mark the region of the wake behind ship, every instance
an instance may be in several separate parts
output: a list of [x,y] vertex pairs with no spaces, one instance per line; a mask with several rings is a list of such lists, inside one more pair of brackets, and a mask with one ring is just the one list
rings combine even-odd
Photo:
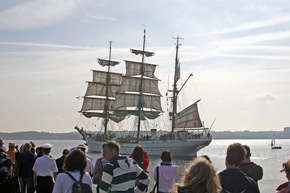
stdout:
[[[111,41],[110,44],[110,52],[108,60],[98,59],[98,63],[103,67],[107,67],[107,71],[93,70],[93,81],[89,82],[80,113],[87,118],[91,120],[102,121],[96,126],[101,125],[99,131],[92,132],[77,126],[75,128],[82,136],[86,143],[90,152],[101,152],[103,143],[109,140],[113,140],[118,141],[121,145],[121,154],[129,155],[137,144],[141,145],[150,155],[155,155],[159,156],[163,150],[171,150],[173,156],[191,157],[196,155],[198,150],[210,144],[212,140],[210,133],[210,129],[204,127],[199,115],[198,106],[199,100],[195,102],[186,108],[178,112],[177,106],[178,94],[187,81],[178,89],[177,84],[180,77],[180,65],[178,56],[179,42],[180,38],[177,37],[175,62],[174,81],[172,90],[167,90],[170,94],[171,110],[168,121],[171,121],[171,131],[166,133],[158,134],[158,131],[164,130],[164,128],[159,128],[154,124],[146,123],[157,120],[163,112],[161,105],[161,96],[158,84],[159,80],[155,75],[155,70],[158,65],[145,63],[145,57],[149,57],[154,56],[154,52],[145,51],[146,32],[144,29],[143,44],[143,50],[130,49],[131,53],[142,56],[141,62],[125,60],[126,70],[126,74],[111,72],[111,68],[121,63],[111,60]],[[122,132],[109,126],[109,122],[118,126],[116,128],[124,126],[125,121],[131,122],[134,131]],[[143,131],[146,127],[147,131]],[[148,126],[151,127],[148,131]],[[190,75],[187,80],[192,76]]]

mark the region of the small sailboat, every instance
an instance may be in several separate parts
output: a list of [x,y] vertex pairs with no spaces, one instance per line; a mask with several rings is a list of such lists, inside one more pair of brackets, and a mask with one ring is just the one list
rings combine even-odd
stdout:
[[273,135],[271,142],[271,149],[282,149],[282,147],[280,146],[276,146],[275,143],[275,135]]

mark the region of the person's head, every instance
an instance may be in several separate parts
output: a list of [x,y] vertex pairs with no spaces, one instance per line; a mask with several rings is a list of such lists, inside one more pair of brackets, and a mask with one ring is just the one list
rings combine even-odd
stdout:
[[32,141],[29,142],[32,148],[35,148],[36,146],[36,144]]
[[245,159],[246,151],[243,146],[239,143],[234,143],[230,145],[229,145],[227,149],[226,164],[227,167],[239,167],[240,165],[243,161]]
[[51,148],[43,148],[43,154],[45,155],[49,155],[51,151]]
[[83,175],[85,172],[86,166],[87,164],[86,157],[84,153],[84,152],[79,149],[77,149],[69,153],[66,157],[64,161],[64,164],[63,169],[66,171],[80,171]]
[[9,150],[14,150],[15,148],[15,143],[11,143],[11,141],[8,145]]
[[139,145],[137,145],[134,149],[132,153],[132,157],[135,161],[139,162],[137,161],[142,161],[143,163],[144,157],[144,152],[143,148]]
[[23,153],[28,153],[29,152],[31,148],[31,144],[29,143],[25,143],[22,148]]
[[120,147],[119,143],[118,143],[114,141],[109,141],[105,143],[104,143],[102,147],[103,151],[103,157],[107,159],[107,160],[111,160],[112,158],[117,156],[119,155]]
[[49,154],[51,151],[52,144],[45,143],[47,144],[44,144],[41,146],[43,150],[43,152],[45,155],[49,155]]
[[36,151],[37,156],[42,156],[43,154],[43,148],[42,147],[38,147],[37,146]]
[[250,147],[246,145],[243,145],[243,146],[246,151],[245,159],[246,158],[250,158],[251,156],[251,154]]
[[172,162],[172,155],[170,151],[168,150],[164,150],[161,154],[160,159],[161,157],[162,162]]
[[290,180],[290,160],[287,161],[282,164],[282,168],[283,167],[280,171],[281,172],[285,172],[286,176],[287,179]]
[[86,146],[83,144],[81,144],[77,146],[77,149],[79,149],[85,153],[86,149]]
[[0,151],[2,152],[6,152],[6,148],[5,148],[3,139],[0,137]]
[[218,175],[216,174],[216,170],[214,167],[206,158],[202,157],[198,157],[192,161],[187,168],[183,177],[181,181],[177,186],[177,188],[191,188],[191,192],[195,192],[197,193],[201,192],[206,193],[217,193],[221,192],[221,187]]
[[4,144],[4,142],[2,138],[0,136],[0,146],[1,148]]
[[69,154],[69,150],[67,149],[63,149],[63,153],[62,151],[63,156],[67,156]]

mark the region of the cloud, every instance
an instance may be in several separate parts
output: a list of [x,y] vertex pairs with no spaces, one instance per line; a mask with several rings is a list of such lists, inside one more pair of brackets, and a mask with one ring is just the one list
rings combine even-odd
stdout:
[[237,32],[250,30],[265,27],[274,26],[279,24],[284,23],[290,22],[290,15],[281,15],[283,16],[279,16],[268,19],[262,20],[253,21],[249,22],[242,23],[232,27],[223,29],[218,31],[214,31],[210,33],[204,34],[206,35],[221,34]]
[[268,41],[279,40],[283,39],[290,38],[290,31],[280,31],[276,32],[266,33],[255,35],[249,35],[241,37],[229,38],[213,42],[213,44],[218,45],[223,45],[221,46],[230,45],[242,45],[251,44],[259,42]]
[[57,122],[62,121],[66,120],[66,118],[59,116],[45,116],[40,118],[43,118],[41,119],[52,121],[59,121]]
[[77,0],[48,0],[50,1],[42,0],[32,0],[30,1],[24,1],[10,8],[0,12],[0,30],[25,30],[36,29],[49,26],[55,23],[57,23],[65,19],[74,12],[77,6]]
[[239,110],[241,111],[237,111],[236,113],[241,116],[249,116],[252,114],[248,111],[244,110]]
[[92,24],[98,23],[100,21],[117,21],[117,19],[113,17],[107,16],[96,15],[88,14],[86,17],[85,22]]
[[0,45],[17,46],[26,46],[37,47],[41,47],[58,48],[73,49],[77,49],[80,50],[78,49],[84,50],[82,49],[87,50],[96,49],[96,47],[92,47],[78,46],[65,45],[59,44],[40,43],[28,42],[6,42],[2,41],[1,43],[0,41]]
[[277,96],[270,93],[259,93],[255,94],[252,94],[248,96],[247,95],[247,100],[251,101],[255,101],[260,102],[266,104],[272,104],[279,103],[280,99]]
[[46,97],[52,97],[56,94],[54,92],[50,92],[46,94]]

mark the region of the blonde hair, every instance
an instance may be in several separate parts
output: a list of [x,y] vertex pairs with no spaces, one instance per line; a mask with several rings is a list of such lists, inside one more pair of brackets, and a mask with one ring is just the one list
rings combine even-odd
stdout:
[[185,172],[185,173],[180,183],[177,185],[176,190],[177,192],[177,189],[182,190],[179,192],[183,192],[182,189],[184,189],[186,193],[187,192],[204,193],[220,193],[222,189],[221,187],[219,178],[214,167],[208,160],[203,157],[197,157],[196,159],[192,161]]

